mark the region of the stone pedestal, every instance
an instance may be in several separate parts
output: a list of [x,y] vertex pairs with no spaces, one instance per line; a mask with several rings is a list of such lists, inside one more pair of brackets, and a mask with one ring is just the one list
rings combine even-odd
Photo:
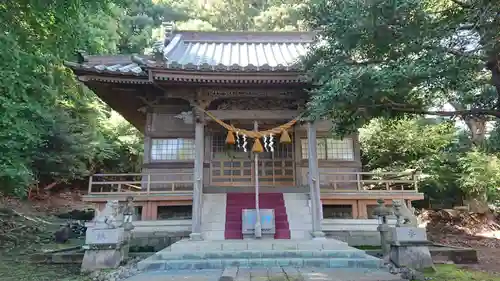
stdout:
[[392,242],[390,252],[390,259],[397,267],[406,267],[418,270],[433,268],[434,264],[428,246],[432,244],[427,239],[426,230],[425,228],[411,227],[395,227],[391,229]]
[[82,263],[81,271],[93,271],[103,269],[116,268],[125,260],[128,255],[129,246],[130,232],[125,230],[122,226],[118,228],[106,228],[102,229],[96,228],[88,228],[86,234],[86,244],[84,247],[86,250]]

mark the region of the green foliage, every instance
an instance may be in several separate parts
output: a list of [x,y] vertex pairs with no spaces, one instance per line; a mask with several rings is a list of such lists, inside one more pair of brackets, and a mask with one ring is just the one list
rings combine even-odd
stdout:
[[190,0],[173,1],[169,0],[163,0],[162,3],[172,6],[175,11],[185,14],[191,19],[187,20],[178,20],[177,27],[182,30],[196,30],[245,31],[261,31],[286,30],[291,31],[304,29],[301,11],[305,8],[306,1],[290,0],[264,1],[228,0],[213,0],[204,5],[200,1]]
[[119,26],[118,31],[120,39],[118,46],[119,53],[141,53],[146,48],[152,45],[153,36],[152,38],[153,29],[161,25],[161,22],[186,19],[188,17],[183,13],[174,9],[169,5],[161,3],[154,3],[150,0],[125,0],[122,4],[122,8],[117,7],[114,15]]
[[[113,8],[116,4],[106,1],[27,1],[3,2],[0,6],[0,109],[0,191],[13,193],[21,196],[25,195],[28,187],[36,185],[43,186],[52,182],[64,182],[82,178],[97,170],[109,170],[118,169],[132,171],[136,170],[142,153],[138,145],[141,139],[135,138],[132,146],[121,139],[116,134],[121,132],[116,128],[106,127],[106,119],[108,115],[103,104],[93,94],[74,79],[73,74],[62,65],[62,60],[71,57],[75,49],[84,49],[93,52],[116,52],[119,39],[116,28],[108,20],[113,19]],[[131,126],[123,121],[120,126],[125,126],[129,135],[137,136],[137,131],[131,132]],[[118,160],[129,159],[123,162],[121,167],[111,160]]]
[[80,49],[92,54],[139,53],[150,47],[159,34],[152,36],[154,31],[158,32],[163,21],[177,21],[183,29],[211,30],[258,29],[264,30],[297,28],[299,20],[298,14],[294,10],[301,3],[294,0],[269,3],[253,3],[246,1],[213,1],[211,7],[201,7],[197,1],[103,0],[75,1],[53,0],[46,1],[22,0],[0,2],[0,191],[24,195],[28,187],[45,185],[55,182],[67,182],[84,178],[93,172],[138,172],[142,163],[143,143],[141,134],[124,120],[112,112],[90,91],[75,80],[72,74],[63,65],[63,60],[73,60],[74,51]]
[[[306,62],[310,75],[318,86],[312,91],[313,97],[309,107],[311,116],[327,116],[334,120],[338,133],[345,134],[361,127],[375,117],[385,117],[392,118],[408,114],[419,114],[430,113],[446,116],[458,115],[465,119],[471,116],[500,116],[498,105],[500,90],[500,79],[496,78],[498,67],[500,23],[497,14],[500,7],[498,2],[477,0],[467,1],[428,1],[413,0],[367,1],[314,0],[310,2],[305,16],[309,27],[320,31],[320,40]],[[457,112],[444,112],[431,110],[440,107],[446,103],[452,105]]]
[[500,159],[495,155],[485,153],[485,152],[474,150],[469,152],[468,152],[463,156],[459,158],[459,167],[462,172],[459,179],[460,186],[466,195],[473,198],[480,198],[485,195],[490,202],[498,198],[500,189]]
[[360,140],[364,165],[369,170],[382,169],[389,170],[397,170],[414,169],[423,170],[432,159],[439,158],[453,143],[455,139],[455,130],[454,125],[449,122],[443,122],[436,124],[424,119],[413,119],[406,118],[398,120],[376,119],[372,120],[369,124],[360,130]]
[[425,274],[426,277],[431,278],[431,280],[448,281],[500,281],[500,277],[483,272],[461,268],[456,265],[446,265],[442,264],[440,265],[436,265],[436,272],[430,271]]

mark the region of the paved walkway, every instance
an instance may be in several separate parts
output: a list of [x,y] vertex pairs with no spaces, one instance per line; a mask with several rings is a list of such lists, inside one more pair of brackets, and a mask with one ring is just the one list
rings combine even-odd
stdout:
[[275,267],[266,269],[260,268],[229,268],[223,271],[219,270],[177,271],[151,272],[145,273],[130,278],[125,281],[222,281],[315,281],[403,281],[399,275],[393,275],[387,272],[359,269],[325,269],[287,268]]

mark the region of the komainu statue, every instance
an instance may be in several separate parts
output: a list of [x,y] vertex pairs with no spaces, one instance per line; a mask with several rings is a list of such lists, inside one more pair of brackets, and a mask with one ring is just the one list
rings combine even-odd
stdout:
[[111,200],[106,203],[106,204],[105,208],[101,211],[97,211],[96,215],[95,224],[100,227],[109,228],[111,228],[109,229],[121,227],[123,221],[120,217],[120,216],[119,212],[120,208],[118,200]]
[[418,227],[418,222],[417,218],[414,213],[414,210],[410,210],[402,200],[392,200],[393,204],[394,214],[398,219],[397,224],[397,226],[401,226],[400,221],[400,219],[403,219],[403,225],[407,226],[411,226]]

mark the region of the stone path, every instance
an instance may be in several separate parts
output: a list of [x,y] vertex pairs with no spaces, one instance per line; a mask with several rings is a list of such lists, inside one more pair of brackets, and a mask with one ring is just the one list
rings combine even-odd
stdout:
[[266,268],[243,268],[234,267],[223,270],[205,270],[149,272],[137,275],[124,281],[403,281],[399,275],[393,275],[387,272],[382,271],[357,269],[349,269],[293,268],[280,267]]

